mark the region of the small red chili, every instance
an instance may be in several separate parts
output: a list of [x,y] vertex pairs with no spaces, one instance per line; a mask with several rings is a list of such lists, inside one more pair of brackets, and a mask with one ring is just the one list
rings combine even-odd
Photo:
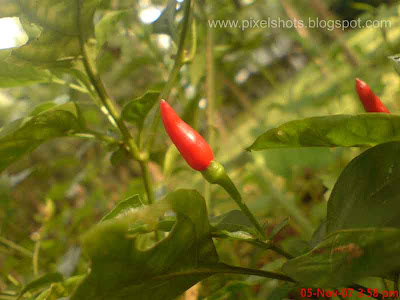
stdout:
[[390,113],[389,111],[381,101],[378,96],[375,95],[371,89],[368,84],[358,78],[356,78],[356,90],[363,105],[366,112],[375,112]]
[[213,151],[209,145],[202,136],[180,118],[169,104],[163,99],[160,104],[162,120],[167,133],[187,163],[194,169],[198,171],[206,170],[214,159]]
[[207,142],[197,132],[181,119],[179,117],[169,104],[164,100],[160,101],[161,115],[165,129],[172,141],[188,164],[194,169],[201,172],[203,176],[209,183],[218,185],[225,189],[247,217],[252,223],[257,230],[260,239],[265,240],[266,238],[265,231],[251,212],[242,198],[236,187],[224,169],[223,165],[214,160],[214,156],[211,148]]

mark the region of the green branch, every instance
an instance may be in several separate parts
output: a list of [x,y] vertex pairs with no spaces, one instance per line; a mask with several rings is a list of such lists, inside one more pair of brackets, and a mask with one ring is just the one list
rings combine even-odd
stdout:
[[17,244],[5,238],[1,237],[0,238],[0,243],[2,243],[12,249],[18,252],[27,257],[31,258],[33,257],[33,253],[32,252]]
[[[169,76],[167,81],[160,95],[159,100],[164,99],[168,100],[171,91],[177,80],[180,70],[185,62],[185,45],[187,37],[187,33],[190,26],[191,20],[191,12],[192,4],[191,0],[186,0],[185,3],[184,14],[184,18],[182,22],[182,29],[179,42],[178,51],[175,58],[174,65]],[[145,149],[149,150],[152,146],[155,138],[160,121],[159,107],[157,107],[155,115],[152,123],[151,128],[148,139],[145,145]]]
[[265,231],[254,216],[246,204],[243,200],[241,195],[221,164],[214,160],[211,163],[207,169],[201,172],[204,178],[209,182],[220,186],[225,189],[225,190],[237,204],[241,210],[247,217],[251,222],[256,229],[259,234],[259,236],[262,240],[266,239]]
[[94,62],[89,56],[89,47],[84,36],[83,37],[80,17],[81,15],[80,10],[81,8],[79,3],[78,5],[78,25],[80,29],[79,39],[80,43],[80,48],[83,58],[82,58],[85,69],[90,81],[94,88],[103,105],[122,134],[124,142],[127,146],[133,158],[139,162],[141,167],[144,172],[143,176],[147,194],[150,204],[154,199],[151,180],[148,170],[147,164],[148,158],[148,152],[141,153],[129,130],[122,119],[120,113],[108,94],[101,80]]
[[239,267],[230,266],[222,263],[219,263],[214,266],[200,268],[193,270],[176,272],[158,276],[151,278],[151,280],[161,280],[172,279],[176,277],[184,276],[197,275],[207,275],[211,276],[211,275],[227,273],[230,274],[253,275],[272,279],[276,279],[289,282],[296,282],[291,278],[281,273],[278,273],[261,270]]

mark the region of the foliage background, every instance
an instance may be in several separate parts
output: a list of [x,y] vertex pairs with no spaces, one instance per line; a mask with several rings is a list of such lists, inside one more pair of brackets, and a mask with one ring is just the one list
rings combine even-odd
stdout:
[[[288,19],[291,13],[303,18],[320,16],[321,12],[307,1],[223,1],[199,1],[196,5],[197,52],[192,62],[183,67],[169,100],[186,121],[205,135],[215,149],[216,157],[224,164],[241,191],[251,210],[266,223],[269,231],[286,218],[290,218],[289,224],[279,235],[279,243],[287,252],[300,254],[307,249],[306,241],[326,216],[327,200],[340,173],[349,161],[364,150],[359,148],[331,148],[281,149],[249,153],[244,150],[265,130],[295,119],[320,115],[360,113],[362,109],[354,89],[354,78],[359,77],[366,81],[392,111],[398,110],[399,79],[386,56],[396,54],[400,44],[399,1],[326,1],[332,15],[339,19],[360,18],[364,20],[390,20],[392,25],[390,29],[375,28],[346,30],[335,35],[323,29],[300,31],[285,28],[252,29],[220,28],[210,31],[206,20]],[[32,254],[40,249],[37,269],[41,273],[59,271],[68,276],[85,272],[89,263],[80,253],[80,236],[92,225],[99,221],[116,203],[135,194],[146,200],[140,169],[135,162],[125,159],[111,161],[112,150],[95,141],[73,138],[49,141],[0,174],[0,291],[17,290],[33,278]],[[109,93],[122,106],[129,100],[142,96],[147,90],[161,90],[173,64],[176,45],[171,41],[175,34],[158,25],[144,24],[140,17],[149,7],[164,8],[167,1],[145,1],[112,0],[103,2],[103,9],[95,12],[96,36],[102,45],[97,64]],[[4,125],[31,112],[37,105],[47,102],[63,103],[72,100],[78,103],[90,127],[112,135],[114,130],[87,95],[70,86],[72,79],[65,75],[61,80],[0,90],[0,126]],[[206,197],[212,217],[236,208],[222,189],[205,185],[200,175],[194,173],[178,155],[173,167],[165,166],[165,155],[170,143],[160,126],[155,146],[151,150],[151,174],[155,184],[156,199],[161,199],[167,192],[182,188],[196,189]],[[279,281],[233,275],[216,275],[196,286],[199,299],[272,299]],[[216,240],[220,259],[228,263],[278,271],[284,260],[277,255],[239,242]],[[369,279],[368,285],[382,288],[381,281]],[[350,60],[345,51],[350,51],[355,61]],[[179,11],[176,19],[183,17]],[[192,299],[188,292],[184,297]]]

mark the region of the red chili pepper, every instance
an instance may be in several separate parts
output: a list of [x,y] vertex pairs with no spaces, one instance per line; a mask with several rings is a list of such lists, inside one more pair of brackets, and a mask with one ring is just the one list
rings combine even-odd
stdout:
[[390,113],[389,111],[381,101],[378,96],[375,95],[371,89],[368,84],[358,78],[356,78],[356,90],[363,105],[366,112],[375,112]]
[[219,185],[226,190],[242,211],[249,219],[257,230],[260,238],[264,240],[266,239],[264,228],[260,225],[243,200],[239,192],[221,164],[214,160],[214,156],[211,148],[207,142],[197,132],[181,119],[179,117],[169,104],[163,99],[160,104],[161,114],[165,129],[172,141],[188,164],[194,169],[201,172],[203,176],[208,182]]
[[198,171],[206,170],[214,159],[213,151],[209,145],[202,136],[180,118],[169,104],[163,99],[160,104],[162,120],[167,133],[187,163],[194,169]]

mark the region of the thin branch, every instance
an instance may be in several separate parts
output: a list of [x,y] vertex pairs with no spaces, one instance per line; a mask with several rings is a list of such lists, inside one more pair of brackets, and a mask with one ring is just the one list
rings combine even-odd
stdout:
[[41,244],[41,240],[42,236],[40,230],[39,230],[36,242],[35,243],[34,251],[32,261],[33,268],[33,272],[36,277],[39,275],[39,256]]
[[138,147],[129,130],[120,116],[120,113],[108,94],[93,62],[89,56],[86,42],[82,33],[80,15],[81,15],[80,11],[81,7],[78,4],[78,23],[81,30],[79,36],[81,52],[83,57],[83,63],[88,77],[107,112],[111,115],[112,119],[118,127],[124,139],[125,144],[127,145],[133,158],[139,162],[142,169],[144,171],[143,176],[147,195],[150,203],[154,200],[154,195],[152,187],[151,178],[148,172],[147,162],[149,156],[147,152],[141,152]]
[[151,280],[160,280],[173,279],[177,277],[195,275],[207,275],[209,276],[217,274],[230,274],[253,275],[258,276],[266,278],[282,280],[283,281],[290,282],[294,283],[295,282],[292,278],[281,273],[278,273],[261,270],[239,267],[230,266],[222,263],[220,263],[215,266],[195,269],[195,270],[175,272],[164,275],[156,276],[151,278]]
[[[206,46],[206,83],[207,105],[207,120],[208,142],[213,149],[215,137],[213,126],[215,107],[215,79],[214,56],[214,39],[212,29],[207,25]],[[204,197],[208,208],[211,209],[211,184],[205,180],[205,193]]]
[[9,247],[10,248],[22,254],[23,255],[28,257],[31,258],[33,257],[33,253],[32,252],[17,244],[12,241],[9,240],[0,236],[0,243],[2,243]]
[[272,244],[272,245],[270,249],[275,252],[283,256],[288,259],[293,259],[294,257],[294,256],[284,250],[276,245]]
[[[139,161],[143,160],[140,152],[137,146],[128,129],[123,121],[120,117],[120,114],[107,92],[94,64],[89,57],[88,52],[87,45],[82,33],[79,36],[81,51],[83,58],[83,62],[85,69],[90,81],[94,88],[102,103],[120,130],[129,149],[132,154],[133,158]],[[80,5],[78,5],[78,21],[79,27],[81,27],[80,16]]]
[[76,90],[80,92],[88,94],[90,92],[87,89],[75,84],[71,83],[69,83],[63,80],[58,78],[52,77],[51,80],[51,82],[56,83],[62,85],[68,86],[68,87]]
[[[277,246],[271,241],[270,240],[263,242],[265,241],[257,240],[253,240],[239,239],[239,241],[245,242],[266,250],[270,250],[275,252],[283,256],[288,259],[290,259],[294,258],[294,256]],[[212,232],[212,237],[215,238],[223,238],[226,236],[218,234],[218,232]]]
[[[160,95],[159,100],[164,99],[168,100],[171,91],[177,79],[181,68],[185,64],[185,59],[184,55],[185,45],[187,37],[188,29],[191,23],[191,10],[192,4],[191,0],[186,0],[185,3],[184,14],[184,18],[182,22],[182,29],[180,38],[179,42],[178,51],[175,60],[174,65],[168,78],[167,82],[162,91]],[[151,128],[148,139],[145,146],[145,149],[150,150],[154,142],[154,140],[160,121],[159,106],[157,106],[156,112],[152,123]]]

